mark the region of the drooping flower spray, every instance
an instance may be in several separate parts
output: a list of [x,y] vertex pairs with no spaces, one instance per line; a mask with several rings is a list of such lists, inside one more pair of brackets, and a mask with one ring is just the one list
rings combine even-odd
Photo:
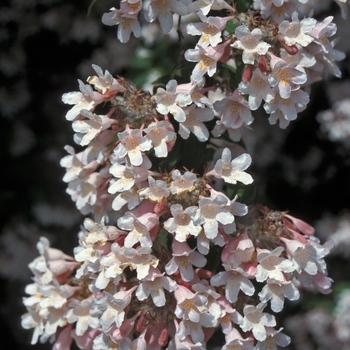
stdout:
[[192,68],[177,76],[177,69],[170,73],[167,82],[152,93],[135,86],[132,82],[93,65],[95,75],[88,77],[86,84],[79,80],[79,91],[63,94],[62,101],[73,107],[65,114],[74,131],[74,142],[82,149],[77,154],[72,146],[66,146],[67,155],[60,161],[66,172],[63,181],[67,183],[67,192],[85,218],[73,257],[51,247],[49,241],[43,237],[38,244],[39,256],[29,266],[34,275],[33,282],[27,286],[24,304],[28,311],[22,318],[23,328],[34,328],[32,343],[51,341],[54,349],[69,350],[73,340],[80,349],[209,349],[213,338],[221,340],[221,349],[275,349],[289,345],[290,339],[277,324],[274,314],[283,311],[285,299],[293,301],[300,297],[300,288],[313,286],[323,293],[330,293],[332,280],[328,276],[324,259],[333,247],[331,241],[321,245],[311,226],[283,211],[272,210],[249,200],[254,184],[249,168],[254,159],[244,149],[244,136],[254,121],[253,112],[262,106],[270,123],[285,129],[309,103],[309,87],[326,73],[340,76],[336,63],[345,56],[334,48],[336,27],[330,16],[320,22],[313,18],[300,19],[296,10],[296,1],[237,1],[121,0],[119,9],[113,8],[101,18],[105,25],[118,25],[118,38],[125,44],[132,35],[139,37],[146,24],[139,19],[142,11],[146,22],[158,21],[163,32],[168,32],[183,19],[187,20],[187,36],[200,38],[195,46],[182,51],[181,64]]

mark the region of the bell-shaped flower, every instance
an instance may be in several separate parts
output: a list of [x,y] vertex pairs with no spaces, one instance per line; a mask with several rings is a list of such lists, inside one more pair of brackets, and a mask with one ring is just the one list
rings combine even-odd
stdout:
[[249,29],[246,25],[241,25],[236,28],[235,33],[237,39],[231,46],[237,49],[243,50],[242,59],[245,64],[249,64],[253,65],[257,55],[265,55],[271,46],[271,45],[265,42],[260,40],[262,36],[262,32],[260,28],[256,28],[251,31]]
[[166,304],[166,300],[164,290],[165,289],[171,292],[175,291],[177,285],[175,281],[170,278],[171,277],[166,276],[157,269],[151,266],[149,273],[141,282],[138,286],[135,294],[137,298],[141,301],[145,300],[150,295],[154,303],[157,307],[161,307]]
[[148,6],[145,14],[145,18],[147,21],[152,23],[156,18],[158,18],[160,25],[162,31],[168,33],[173,27],[173,12],[181,16],[187,14],[187,8],[183,2],[176,0],[151,0]]
[[266,284],[258,295],[262,303],[267,303],[270,299],[271,303],[271,308],[274,312],[278,312],[282,311],[284,304],[284,299],[286,298],[293,301],[298,300],[300,295],[298,290],[295,286],[293,282],[289,281],[279,281],[272,279],[268,279]]
[[279,93],[282,98],[286,99],[290,97],[292,91],[299,89],[302,84],[306,83],[307,79],[306,73],[299,70],[294,67],[299,63],[297,62],[288,63],[276,56],[271,53],[269,53],[271,57],[271,64],[272,72],[268,79],[271,86],[277,88]]
[[158,88],[154,98],[157,104],[156,108],[158,112],[164,115],[171,113],[177,122],[182,122],[186,119],[185,114],[182,107],[188,105],[192,102],[189,94],[184,94],[176,92],[177,86],[177,82],[173,79],[168,82],[166,86],[166,91],[162,88]]
[[169,151],[173,146],[176,140],[176,135],[173,127],[167,120],[161,120],[163,121],[158,121],[150,124],[144,131],[146,134],[148,139],[152,140],[152,145],[156,156],[160,158],[167,157]]
[[263,74],[259,68],[256,68],[254,71],[250,80],[246,82],[240,82],[238,88],[239,92],[244,95],[248,95],[248,105],[251,110],[257,110],[261,104],[262,100],[269,101],[275,95],[269,84],[267,76]]
[[317,22],[315,18],[306,18],[300,21],[299,21],[297,12],[293,12],[291,18],[292,21],[286,20],[279,24],[279,32],[283,37],[286,44],[290,46],[298,44],[304,47],[309,45],[314,39],[312,36],[308,35],[314,28]]
[[168,220],[164,222],[164,227],[167,231],[171,233],[175,233],[175,239],[180,242],[186,242],[187,238],[191,235],[196,237],[200,232],[202,228],[198,225],[194,224],[192,219],[198,208],[199,207],[193,206],[188,207],[184,210],[181,204],[172,204],[170,209],[172,216]]
[[90,85],[85,84],[80,80],[78,80],[80,91],[78,92],[71,92],[63,94],[62,99],[63,103],[71,105],[75,105],[66,113],[66,118],[68,121],[72,121],[79,115],[81,110],[84,109],[91,111],[100,103],[103,101],[102,97],[99,93],[94,91]]
[[250,305],[246,305],[243,310],[244,316],[241,326],[242,330],[246,332],[251,330],[255,339],[259,341],[264,341],[267,336],[267,332],[266,327],[273,327],[277,324],[274,316],[263,312],[263,310],[267,304],[261,303],[256,306]]
[[127,155],[130,161],[133,166],[140,166],[143,161],[142,152],[149,151],[152,147],[152,141],[141,134],[143,132],[139,129],[131,129],[127,123],[125,131],[118,133],[118,137],[120,142],[114,150],[113,153],[114,157],[121,159]]
[[165,267],[165,271],[170,275],[174,274],[175,272],[179,271],[182,279],[187,282],[192,281],[195,276],[193,266],[200,267],[204,267],[207,261],[204,256],[188,246],[187,243],[178,242],[177,240],[174,240],[172,245],[173,255],[172,259],[167,263]]
[[196,136],[199,141],[204,142],[208,140],[209,136],[209,132],[204,122],[210,121],[210,120],[214,119],[214,114],[211,108],[198,108],[193,104],[185,110],[186,116],[186,120],[185,120],[179,124],[179,133],[183,139],[187,139],[190,135],[190,131]]
[[226,225],[234,223],[234,217],[231,212],[224,207],[227,203],[227,199],[222,196],[218,196],[213,199],[205,197],[200,199],[198,203],[199,205],[199,209],[196,214],[194,218],[194,223],[197,225],[203,225],[204,233],[208,239],[214,239],[218,234],[219,224]]
[[188,49],[185,53],[185,57],[187,61],[192,62],[198,62],[192,72],[191,79],[194,83],[199,82],[206,73],[211,77],[215,74],[216,70],[217,63],[223,55],[225,48],[225,44],[222,44],[215,47],[209,46],[204,48],[199,45],[197,45],[195,49]]
[[113,7],[108,13],[104,13],[102,17],[102,23],[109,26],[119,25],[118,27],[118,31],[117,35],[120,42],[125,43],[129,41],[132,32],[137,38],[141,36],[141,29],[140,24],[138,20],[137,14],[131,13],[126,12],[121,9],[117,9]]
[[222,154],[222,158],[217,161],[213,170],[206,175],[212,175],[218,178],[222,178],[227,183],[235,184],[239,181],[246,185],[253,182],[253,178],[248,173],[244,172],[251,164],[251,157],[249,154],[245,153],[231,160],[231,152],[229,148],[224,148]]
[[285,281],[284,273],[288,273],[293,272],[296,268],[295,264],[291,260],[284,258],[278,256],[283,252],[284,248],[279,246],[272,251],[258,249],[258,253],[257,260],[259,264],[256,271],[256,279],[258,282],[262,282],[269,278],[272,279],[283,282]]

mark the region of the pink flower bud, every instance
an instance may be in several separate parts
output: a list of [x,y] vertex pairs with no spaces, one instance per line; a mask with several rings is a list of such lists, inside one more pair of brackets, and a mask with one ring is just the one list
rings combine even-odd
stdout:
[[246,83],[247,82],[251,79],[252,73],[252,66],[248,64],[248,65],[245,66],[242,77],[242,82]]
[[292,55],[296,55],[298,52],[298,48],[295,44],[290,46],[286,44],[285,40],[283,36],[279,36],[279,40],[284,49],[286,50],[288,54]]
[[167,344],[168,340],[168,329],[166,328],[165,327],[162,331],[158,340],[158,344],[163,347]]
[[266,60],[264,55],[260,55],[259,57],[258,64],[259,68],[262,73],[265,73],[266,71]]

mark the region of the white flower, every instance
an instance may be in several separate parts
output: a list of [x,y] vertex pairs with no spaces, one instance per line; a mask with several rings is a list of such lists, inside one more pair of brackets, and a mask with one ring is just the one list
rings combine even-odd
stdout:
[[125,248],[129,248],[133,247],[136,243],[140,243],[142,247],[151,247],[152,243],[148,228],[137,219],[131,212],[127,212],[124,216],[118,219],[118,225],[121,229],[130,231],[126,237],[124,242]]
[[222,178],[227,183],[235,184],[239,181],[246,185],[253,182],[253,178],[248,173],[244,172],[251,164],[251,157],[249,154],[245,153],[231,160],[231,152],[228,147],[223,149],[222,158],[217,161],[214,168],[215,169],[210,172],[206,175],[212,175],[218,178]]
[[118,29],[118,39],[123,43],[129,42],[131,32],[133,32],[136,38],[140,37],[141,33],[141,28],[136,14],[130,14],[121,10],[114,8],[111,8],[109,13],[104,13],[102,17],[102,22],[103,24],[111,26],[119,24]]
[[208,18],[200,13],[197,14],[202,21],[202,23],[189,23],[187,26],[187,33],[191,35],[202,35],[198,43],[202,48],[206,47],[210,45],[214,47],[222,41],[221,33],[224,29],[227,22],[229,18],[215,17],[208,17]]
[[263,250],[258,249],[258,253],[257,260],[259,263],[256,270],[256,279],[258,282],[262,282],[269,278],[279,281],[284,282],[285,280],[283,273],[288,273],[293,272],[296,268],[292,261],[288,259],[279,257],[284,248],[280,246],[271,251]]
[[195,189],[194,184],[197,178],[195,174],[187,171],[182,175],[178,169],[176,169],[172,172],[172,176],[173,180],[171,183],[170,188],[171,193],[175,194],[178,196],[180,196],[187,192],[191,192]]
[[245,125],[249,125],[253,122],[254,118],[252,116],[248,103],[244,98],[239,92],[237,88],[232,94],[214,103],[214,109],[217,113],[220,118],[212,132],[215,137],[220,137],[227,129],[231,139],[234,141],[239,141],[241,137],[241,128]]
[[76,323],[75,331],[78,336],[82,336],[86,331],[90,327],[96,329],[99,325],[99,319],[90,315],[91,303],[87,300],[79,301],[74,299],[69,305],[70,308],[67,313],[67,321],[70,323]]
[[191,132],[196,136],[199,141],[203,142],[209,139],[209,132],[207,128],[204,123],[204,122],[212,120],[214,116],[212,109],[208,108],[198,108],[193,104],[185,110],[186,116],[186,120],[179,124],[179,133],[183,139],[187,139]]
[[153,22],[157,17],[159,21],[162,32],[169,32],[173,27],[173,13],[177,13],[179,15],[183,15],[187,14],[187,9],[185,5],[181,1],[173,0],[151,0],[147,8],[145,15],[146,20],[149,22]]
[[237,39],[231,46],[235,48],[243,50],[242,60],[245,64],[249,64],[253,65],[257,55],[265,55],[271,45],[265,42],[260,40],[262,36],[262,31],[258,28],[256,28],[251,31],[249,29],[246,25],[241,25],[236,28],[235,33]]
[[199,82],[206,73],[211,77],[215,74],[216,70],[217,63],[222,56],[224,52],[224,44],[214,47],[210,46],[204,48],[199,45],[197,45],[195,49],[188,49],[185,53],[185,57],[187,61],[192,62],[198,62],[192,72],[191,81],[195,83]]
[[157,269],[155,268],[151,268],[150,273],[142,280],[137,289],[135,294],[138,300],[142,301],[146,299],[150,295],[154,303],[157,307],[161,307],[166,304],[166,300],[165,296],[164,289],[168,290],[169,292],[173,292],[176,288],[176,282],[170,278],[166,276]]
[[115,148],[113,153],[114,157],[121,159],[127,155],[128,155],[131,164],[135,166],[140,166],[143,161],[142,152],[150,150],[152,146],[152,141],[148,139],[142,135],[142,131],[139,129],[131,129],[127,124],[125,131],[118,133],[118,135],[120,142],[116,148]]
[[87,80],[90,84],[94,86],[96,90],[103,94],[111,90],[112,91],[116,90],[120,91],[124,91],[126,89],[115,79],[114,79],[110,72],[107,69],[104,74],[102,70],[98,65],[92,64],[93,69],[94,69],[98,76],[89,76]]
[[82,109],[90,110],[90,111],[94,109],[102,100],[102,96],[98,92],[94,92],[90,85],[86,85],[80,80],[78,80],[79,84],[80,92],[72,92],[63,94],[62,100],[65,104],[76,105],[67,112],[66,117],[67,120],[70,121],[74,120],[80,113]]
[[105,116],[101,115],[97,115],[85,109],[80,111],[80,114],[86,118],[81,120],[80,119],[76,120],[72,123],[72,128],[76,133],[74,136],[74,141],[81,146],[85,146],[89,144],[99,134],[104,130],[108,129],[112,125],[112,120]]
[[197,225],[203,225],[204,233],[208,239],[215,239],[219,232],[219,224],[226,225],[234,223],[234,217],[230,211],[225,208],[225,206],[227,203],[227,199],[222,196],[218,196],[213,199],[209,198],[201,198],[198,203],[199,205],[199,209],[196,214],[194,218],[194,223]]
[[280,346],[281,347],[285,347],[290,344],[291,340],[290,337],[280,332],[284,329],[283,328],[276,330],[271,327],[265,327],[265,328],[267,332],[267,336],[265,340],[263,341],[258,341],[256,345],[255,350],[278,350]]
[[306,83],[307,79],[306,73],[299,70],[294,67],[299,63],[297,62],[288,63],[270,53],[271,59],[271,64],[272,72],[268,79],[270,86],[278,88],[279,93],[282,98],[286,99],[290,97],[292,91],[299,89],[302,84]]
[[181,277],[184,281],[189,282],[193,280],[194,274],[193,265],[199,267],[204,267],[206,263],[206,260],[204,256],[196,251],[191,249],[186,243],[181,243],[176,240],[174,240],[172,245],[173,249],[173,256],[171,260],[167,264],[165,267],[165,271],[170,275],[175,273],[178,269],[179,270]]
[[66,173],[63,178],[63,181],[68,183],[71,181],[76,179],[83,170],[84,164],[83,166],[82,159],[82,153],[76,154],[75,153],[75,149],[74,151],[73,147],[67,145],[63,148],[70,154],[61,159],[60,162],[61,167],[65,167],[66,169]]
[[168,146],[174,144],[176,139],[176,134],[171,124],[167,121],[159,121],[152,123],[143,131],[147,134],[147,138],[151,140],[155,153],[156,157],[167,157],[168,153]]
[[192,102],[190,94],[182,94],[176,92],[177,84],[176,80],[170,80],[166,86],[166,90],[158,87],[155,97],[157,104],[156,108],[158,112],[164,115],[171,113],[175,119],[175,120],[179,122],[183,122],[186,118],[185,113],[182,108],[183,107],[190,104]]
[[99,298],[94,298],[91,313],[93,315],[99,315],[102,310],[102,315],[100,318],[100,323],[104,332],[108,330],[113,323],[119,328],[124,320],[125,313],[125,309],[129,304],[131,300],[131,296],[132,292],[136,289],[136,285],[129,290],[119,292],[113,295],[105,291],[103,292],[103,296]]
[[164,198],[168,197],[170,193],[167,187],[167,183],[165,181],[161,180],[156,180],[152,177],[148,175],[148,181],[149,187],[147,187],[139,191],[139,196],[147,198],[153,202],[160,203],[162,202]]
[[299,44],[304,47],[309,45],[314,39],[313,37],[307,34],[313,30],[316,25],[317,21],[313,18],[306,18],[301,21],[299,21],[297,12],[293,12],[292,16],[292,20],[291,22],[287,20],[283,21],[279,26],[279,33],[282,34],[287,45],[291,46],[297,44]]
[[148,175],[148,170],[142,167],[135,167],[129,164],[123,165],[115,163],[111,166],[109,170],[114,177],[110,182],[110,186],[107,191],[112,194],[129,190],[137,183],[141,182],[147,179]]
[[197,225],[194,225],[192,218],[198,208],[196,206],[192,206],[188,207],[184,210],[181,204],[173,204],[170,208],[173,217],[169,218],[165,223],[164,221],[164,227],[167,231],[171,233],[175,233],[175,239],[180,242],[186,242],[188,236],[190,235],[197,236],[201,230],[201,227]]
[[299,112],[305,110],[310,100],[309,96],[306,92],[301,89],[297,90],[291,92],[289,98],[282,98],[279,93],[276,93],[275,96],[268,101],[263,106],[266,112],[266,113],[270,114],[269,119],[269,124],[274,125],[278,120],[280,128],[284,129],[288,126],[290,122],[296,119]]
[[238,89],[241,94],[248,94],[248,105],[251,110],[257,110],[263,100],[268,101],[273,98],[274,94],[269,84],[267,76],[264,75],[258,67],[254,71],[250,81],[246,82],[240,82]]
[[300,295],[298,290],[295,286],[292,281],[279,281],[272,279],[268,279],[266,284],[258,295],[261,302],[266,303],[271,299],[271,308],[274,312],[278,312],[282,311],[284,304],[284,299],[285,297],[290,300],[298,300]]
[[224,264],[224,266],[227,271],[222,271],[212,277],[210,281],[211,285],[218,286],[225,285],[225,296],[231,303],[235,303],[238,299],[238,294],[240,290],[246,295],[251,296],[254,294],[255,289],[251,281],[249,280],[248,275],[242,268],[237,268],[232,271],[229,265]]
[[265,308],[266,304],[261,303],[256,306],[250,305],[246,305],[243,310],[244,316],[241,326],[242,330],[246,332],[247,331],[251,330],[255,338],[259,341],[263,341],[267,338],[266,326],[275,327],[276,323],[274,316],[267,313],[263,313],[262,310]]

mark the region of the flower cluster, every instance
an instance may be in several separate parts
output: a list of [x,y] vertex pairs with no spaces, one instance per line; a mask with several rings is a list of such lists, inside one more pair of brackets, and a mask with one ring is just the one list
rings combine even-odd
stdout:
[[[164,32],[173,28],[173,15],[197,14],[200,22],[187,24],[187,34],[201,37],[195,47],[184,52],[185,60],[195,63],[188,82],[179,84],[175,78],[152,94],[142,90],[123,78],[115,78],[107,71],[93,64],[96,75],[89,77],[86,84],[79,80],[79,91],[63,94],[62,101],[72,106],[65,118],[72,123],[75,143],[84,148],[77,154],[72,146],[66,146],[67,155],[60,161],[66,172],[63,179],[68,185],[67,191],[82,214],[92,216],[85,219],[73,257],[52,248],[44,237],[37,245],[41,256],[30,264],[35,280],[25,291],[31,296],[23,299],[29,312],[22,317],[23,328],[34,328],[33,342],[51,340],[55,349],[69,349],[73,338],[80,349],[205,349],[217,331],[223,334],[222,350],[237,348],[259,350],[289,345],[290,339],[276,325],[275,316],[265,309],[269,307],[275,314],[283,310],[285,300],[298,300],[300,287],[313,287],[325,294],[329,294],[332,280],[328,277],[324,258],[332,248],[332,243],[320,244],[311,226],[285,212],[273,211],[262,205],[246,206],[243,195],[254,181],[246,171],[253,160],[247,152],[235,153],[231,142],[241,140],[243,130],[253,122],[252,112],[263,103],[271,124],[279,120],[281,127],[286,127],[307,105],[309,98],[303,88],[320,79],[324,71],[340,74],[335,62],[344,57],[328,39],[337,31],[330,16],[320,23],[311,18],[300,20],[292,2],[255,1],[253,6],[268,18],[258,16],[256,11],[241,13],[224,1],[190,2],[174,0],[151,0],[145,10],[146,21],[153,22],[157,17]],[[140,36],[139,13],[144,7],[141,1],[122,0],[119,9],[114,8],[101,19],[108,25],[118,24],[118,37],[123,42],[128,41],[131,32]],[[191,169],[180,165],[181,152],[190,152],[204,160],[202,166]],[[239,76],[239,66],[243,72],[236,87],[232,87],[234,76]]]

